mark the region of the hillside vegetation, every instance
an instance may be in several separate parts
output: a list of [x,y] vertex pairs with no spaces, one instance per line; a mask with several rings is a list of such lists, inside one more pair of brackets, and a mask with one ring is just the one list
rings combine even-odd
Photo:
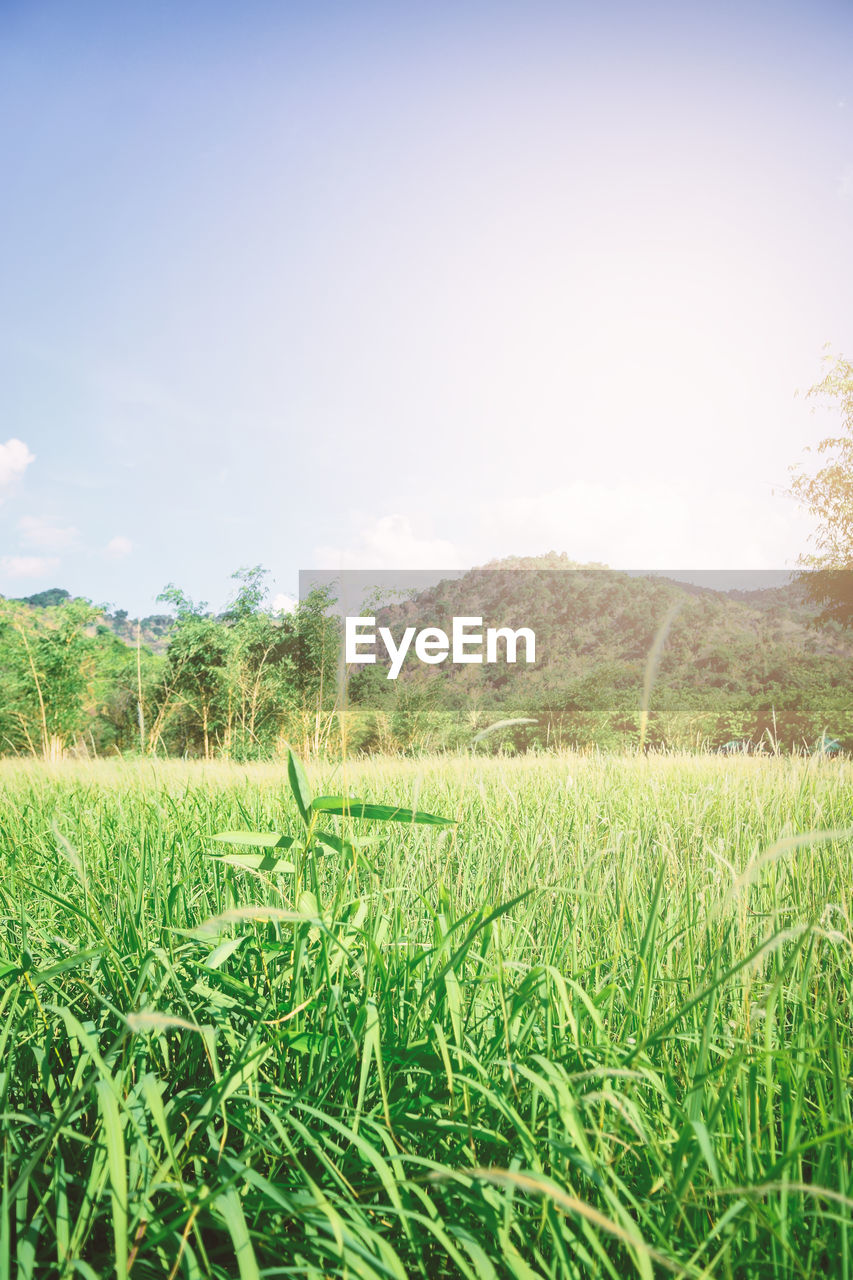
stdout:
[[[810,750],[828,737],[842,749],[853,750],[853,635],[834,622],[818,624],[801,586],[728,594],[657,577],[639,577],[597,568],[571,569],[561,557],[500,562],[374,611],[378,622],[398,637],[406,626],[450,628],[452,616],[481,616],[485,626],[533,629],[536,636],[536,663],[425,666],[409,655],[396,680],[389,680],[387,663],[351,668],[342,682],[341,625],[331,588],[314,589],[289,615],[269,612],[262,569],[238,571],[234,598],[217,614],[170,585],[160,598],[173,611],[135,623],[120,610],[109,615],[56,589],[25,601],[0,601],[0,753],[41,755],[138,753],[246,760],[278,757],[290,741],[306,755],[468,748],[483,730],[499,720],[526,720],[479,740],[478,750],[519,750],[567,747],[699,749],[725,746],[786,752]],[[657,641],[657,661],[652,672],[648,661]]]
[[453,616],[482,616],[486,625],[533,629],[536,637],[536,663],[425,666],[410,660],[396,681],[387,680],[387,662],[364,668],[350,680],[351,702],[378,713],[373,724],[379,742],[384,728],[410,724],[435,746],[445,742],[452,724],[457,745],[491,722],[514,717],[532,718],[536,724],[508,729],[502,740],[518,747],[534,745],[622,747],[639,739],[649,656],[667,619],[648,703],[647,744],[681,748],[748,740],[769,750],[807,748],[825,731],[853,748],[853,636],[837,625],[815,626],[815,611],[797,585],[747,593],[747,599],[658,577],[636,577],[607,570],[542,568],[539,561],[515,560],[476,570],[379,611],[376,621],[398,635],[407,626],[440,626],[449,632]]

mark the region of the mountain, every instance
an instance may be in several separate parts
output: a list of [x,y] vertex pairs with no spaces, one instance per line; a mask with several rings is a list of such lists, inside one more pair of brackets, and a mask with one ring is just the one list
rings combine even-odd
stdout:
[[[172,615],[164,614],[149,615],[137,620],[128,616],[127,610],[118,609],[103,614],[100,623],[129,645],[136,645],[138,635],[140,643],[155,653],[164,653],[168,646],[168,636],[175,619]],[[71,595],[66,589],[55,587],[24,597],[16,598],[16,602],[25,604],[35,609],[54,608],[71,599]]]
[[[835,624],[815,626],[815,611],[796,582],[763,590],[714,590],[664,577],[631,575],[598,567],[576,566],[553,554],[543,560],[515,559],[493,563],[378,610],[376,618],[398,640],[405,627],[438,627],[450,633],[454,616],[483,617],[483,627],[529,628],[536,634],[536,661],[424,665],[410,652],[394,682],[387,679],[390,663],[379,651],[376,664],[356,672],[349,683],[352,703],[391,715],[402,705],[428,707],[474,723],[520,717],[536,719],[537,727],[512,731],[519,746],[540,740],[603,744],[639,734],[645,683],[651,681],[648,703],[650,741],[685,744],[703,739],[718,745],[732,739],[773,740],[791,747],[812,742],[824,729],[853,748],[853,634]],[[659,652],[653,673],[649,661],[657,642]]]

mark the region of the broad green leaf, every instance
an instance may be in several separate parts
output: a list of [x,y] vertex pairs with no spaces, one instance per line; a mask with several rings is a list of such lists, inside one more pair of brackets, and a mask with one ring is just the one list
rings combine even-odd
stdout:
[[73,1262],[73,1267],[75,1271],[84,1277],[84,1280],[102,1280],[92,1268],[83,1260],[76,1258]]
[[288,761],[287,768],[290,787],[301,817],[305,825],[309,826],[312,795],[301,763],[292,750],[288,750]]
[[363,851],[367,847],[377,843],[376,837],[346,840],[332,833],[319,831],[314,833],[316,841],[349,858],[358,859],[370,870],[375,874],[379,874],[378,868],[373,864]]
[[452,967],[444,973],[444,981],[454,1038],[457,1047],[461,1048],[463,1043],[462,1026],[462,998],[459,981],[456,973]]
[[313,799],[312,804],[313,810],[334,815],[382,821],[391,821],[438,826],[455,825],[453,820],[420,811],[415,811],[402,807],[368,803],[339,796],[323,796]]
[[205,968],[216,969],[238,949],[246,939],[244,935],[240,935],[235,938],[226,939],[214,947],[204,962]]
[[111,1192],[116,1274],[118,1280],[123,1280],[127,1275],[128,1241],[128,1213],[125,1145],[122,1126],[114,1089],[107,1080],[99,1079],[96,1085],[103,1122],[103,1132],[106,1144]]
[[78,967],[95,957],[103,955],[103,950],[99,948],[91,948],[84,951],[80,951],[60,962],[47,968],[30,971],[31,980],[37,984],[48,980],[72,968]]
[[228,1230],[234,1248],[240,1280],[260,1280],[260,1274],[240,1199],[236,1189],[233,1185],[225,1192],[219,1195],[215,1202]]
[[715,1186],[719,1187],[721,1183],[720,1173],[710,1134],[705,1124],[700,1119],[694,1119],[690,1122],[695,1133],[700,1149],[714,1181]]
[[296,909],[306,917],[319,917],[320,911],[316,896],[313,892],[306,890],[299,895]]
[[376,846],[379,841],[377,836],[361,837],[351,836],[345,840],[332,832],[316,831],[314,835],[315,840],[338,852],[345,852],[351,855],[355,851]]
[[391,1123],[382,1056],[379,1015],[376,1003],[371,999],[367,999],[365,1007],[366,1014],[359,1087],[354,1124],[354,1128],[357,1133],[364,1104],[368,1077],[372,1058],[376,1061],[386,1121],[390,1129]]
[[231,854],[213,855],[215,861],[239,868],[256,872],[293,872],[295,868],[294,862],[281,858],[276,858],[272,853],[235,853]]
[[214,840],[225,843],[266,848],[289,848],[294,842],[294,838],[277,832],[253,832],[225,831],[212,836]]

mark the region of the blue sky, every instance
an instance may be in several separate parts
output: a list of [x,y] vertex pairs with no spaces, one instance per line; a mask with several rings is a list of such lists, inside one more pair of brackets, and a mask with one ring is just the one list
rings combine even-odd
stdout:
[[0,594],[27,594],[54,584],[144,614],[167,581],[219,605],[236,567],[264,563],[278,593],[295,594],[299,568],[437,568],[553,549],[618,567],[779,568],[805,550],[810,523],[782,494],[790,466],[834,424],[795,394],[820,378],[823,345],[853,353],[849,292],[853,263],[853,11],[841,4],[432,4],[64,4],[0,3],[0,280]]

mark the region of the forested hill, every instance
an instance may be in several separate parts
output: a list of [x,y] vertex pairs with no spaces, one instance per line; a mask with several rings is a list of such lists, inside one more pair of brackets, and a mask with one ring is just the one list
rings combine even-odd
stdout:
[[[168,642],[168,633],[175,620],[172,614],[153,614],[136,619],[129,616],[127,610],[118,608],[111,612],[107,609],[99,619],[100,624],[107,627],[120,638],[135,645],[138,641],[156,653],[165,653]],[[56,587],[25,597],[12,602],[25,604],[35,609],[44,609],[58,606],[72,599],[71,595],[66,589]]]
[[[353,681],[353,697],[367,705],[390,707],[404,699],[443,707],[470,718],[524,716],[547,721],[560,740],[609,742],[636,731],[650,652],[666,618],[650,705],[653,733],[667,741],[759,739],[768,731],[790,747],[810,742],[824,730],[853,747],[853,634],[834,624],[816,625],[816,612],[796,583],[760,590],[718,591],[665,578],[633,576],[596,567],[568,568],[560,556],[543,561],[518,559],[491,564],[380,610],[376,619],[397,637],[405,626],[451,628],[453,616],[481,616],[485,627],[530,628],[536,635],[536,664],[516,663],[424,666],[408,657],[396,682],[387,681],[387,661],[365,669]],[[517,730],[520,742],[540,730]]]
[[[719,669],[739,678],[744,664],[766,668],[773,658],[789,660],[810,655],[853,656],[853,633],[835,624],[816,625],[817,611],[796,583],[759,590],[716,590],[659,576],[634,576],[597,567],[566,570],[539,567],[539,561],[514,560],[485,566],[379,610],[378,625],[403,626],[451,625],[452,616],[482,616],[484,625],[526,627],[536,631],[538,665],[568,667],[586,664],[586,659],[645,660],[664,619],[673,612],[662,654],[661,671],[671,673],[687,662],[694,670]],[[445,670],[449,678],[460,673],[449,665]],[[496,671],[485,671],[485,678],[497,677]]]

